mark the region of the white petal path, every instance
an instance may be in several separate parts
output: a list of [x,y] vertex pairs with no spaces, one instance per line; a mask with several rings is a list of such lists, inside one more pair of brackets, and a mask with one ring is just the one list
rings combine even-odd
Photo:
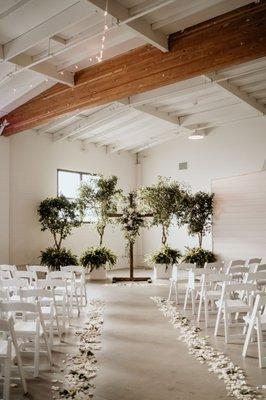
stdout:
[[95,354],[96,351],[101,349],[100,345],[101,341],[101,334],[103,326],[103,313],[105,305],[104,301],[100,299],[94,299],[90,301],[88,310],[89,312],[89,321],[87,322],[85,327],[77,331],[75,335],[79,338],[78,351],[76,354],[68,354],[65,363],[65,367],[63,373],[63,378],[60,382],[61,386],[52,386],[53,394],[55,399],[62,399],[87,400],[93,397],[92,389],[94,388],[92,381],[96,376],[98,369],[96,365],[97,361]]
[[150,297],[157,305],[164,316],[170,318],[170,322],[175,328],[180,330],[180,335],[178,339],[186,344],[189,350],[189,354],[193,355],[201,364],[207,364],[209,368],[209,372],[216,374],[218,378],[224,381],[228,395],[240,400],[255,400],[262,397],[256,391],[247,384],[244,371],[234,364],[230,358],[225,354],[214,349],[208,342],[208,336],[203,337],[199,336],[200,328],[189,324],[189,320],[185,317],[181,315],[172,303],[161,297]]

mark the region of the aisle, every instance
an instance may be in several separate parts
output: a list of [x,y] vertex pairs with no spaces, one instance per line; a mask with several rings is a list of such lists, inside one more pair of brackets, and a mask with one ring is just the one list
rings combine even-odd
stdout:
[[224,384],[213,375],[209,374],[206,367],[199,364],[193,357],[188,355],[186,347],[176,340],[177,333],[162,315],[149,297],[153,295],[165,295],[167,287],[133,287],[127,288],[123,287],[95,286],[92,291],[100,291],[106,302],[102,352],[98,356],[100,371],[95,381],[96,387],[94,400],[174,400],[178,399],[217,400],[227,398]]

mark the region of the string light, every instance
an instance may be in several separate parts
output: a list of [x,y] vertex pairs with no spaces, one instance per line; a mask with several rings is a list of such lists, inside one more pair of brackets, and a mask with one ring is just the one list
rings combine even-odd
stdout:
[[107,19],[108,15],[108,0],[106,0],[106,5],[104,13],[104,27],[102,36],[101,41],[101,45],[99,53],[99,55],[95,58],[99,61],[97,62],[101,62],[103,58],[103,55],[104,43],[106,39],[106,33],[108,29]]

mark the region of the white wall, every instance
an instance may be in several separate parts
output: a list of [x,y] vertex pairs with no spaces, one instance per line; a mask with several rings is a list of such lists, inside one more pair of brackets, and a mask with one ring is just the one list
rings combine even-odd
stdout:
[[[50,136],[26,132],[18,134],[10,138],[0,138],[0,263],[9,262],[20,264],[37,262],[41,250],[52,244],[51,238],[47,232],[41,232],[36,211],[38,205],[44,198],[57,195],[57,168],[104,174],[106,176],[113,174],[118,176],[120,186],[127,191],[141,184],[147,185],[155,182],[158,175],[168,176],[191,185],[192,189],[211,191],[211,183],[213,179],[234,176],[241,174],[259,171],[265,169],[266,149],[266,118],[253,118],[244,122],[216,128],[203,141],[190,141],[184,136],[149,150],[140,156],[141,166],[135,166],[135,157],[127,153],[117,154],[106,154],[105,149],[90,145],[86,151],[82,151],[80,142],[69,142],[53,143]],[[65,243],[66,247],[72,248],[78,255],[87,246],[98,243],[96,235],[86,224],[75,230]],[[160,246],[160,231],[155,228],[149,231],[144,228],[142,237],[135,247],[138,265],[142,263],[143,255]],[[109,228],[106,237],[106,245],[110,247],[120,256],[119,266],[125,265],[124,252],[124,240],[119,227]],[[188,236],[185,228],[172,227],[170,233],[170,244],[183,250],[185,245],[195,245],[197,240]],[[178,171],[178,162],[188,161],[188,170]],[[212,241],[209,237],[204,239],[204,247],[212,248]]]
[[[36,211],[39,203],[46,197],[57,196],[57,169],[64,169],[103,174],[107,176],[114,174],[119,177],[119,184],[122,189],[129,190],[135,188],[135,158],[128,153],[120,154],[107,154],[104,147],[98,148],[90,144],[87,149],[82,151],[80,142],[68,142],[54,143],[49,135],[39,135],[35,133],[25,132],[13,136],[10,140],[10,262],[18,264],[31,263],[39,263],[40,250],[52,244],[52,239],[48,232],[41,232]],[[84,248],[98,243],[96,234],[87,223],[74,230],[72,235],[64,242],[64,246],[71,249],[79,255]],[[124,246],[124,240],[119,228],[109,228],[106,234],[106,245],[111,247],[120,257],[119,264],[123,264]]]
[[[188,140],[186,136],[180,137],[172,141],[146,151],[141,157],[142,169],[142,185],[148,185],[154,183],[159,175],[170,177],[189,184],[193,191],[203,190],[206,191],[211,191],[211,184],[213,179],[233,176],[245,173],[258,171],[265,169],[266,151],[266,117],[256,118],[214,129],[203,140],[197,141]],[[186,245],[196,245],[197,242],[195,238],[188,237],[187,232],[185,228],[180,229],[175,227],[171,228],[169,241],[171,245],[183,250]],[[155,228],[149,231],[145,230],[143,237],[143,253],[145,254],[156,248],[160,245],[160,231]],[[203,246],[211,250],[213,244],[210,235],[204,239]],[[188,169],[179,171],[178,167],[178,163],[188,161]]]
[[227,178],[213,180],[212,187],[216,197],[216,204],[214,216],[213,238],[214,246],[214,250],[218,255],[223,254],[223,258],[229,260],[233,258],[242,258],[243,254],[248,258],[262,257],[264,263],[266,260],[266,170],[254,173],[250,173],[238,176]]
[[9,160],[9,148],[10,140],[6,138],[0,137],[0,255],[1,259],[0,263],[9,263]]

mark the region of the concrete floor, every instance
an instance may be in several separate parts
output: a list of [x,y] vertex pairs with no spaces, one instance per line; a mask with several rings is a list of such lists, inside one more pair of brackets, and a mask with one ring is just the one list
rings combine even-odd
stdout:
[[[102,340],[102,350],[97,357],[100,370],[95,381],[96,388],[94,398],[96,400],[187,400],[225,400],[227,397],[224,383],[214,375],[209,373],[206,366],[202,365],[193,357],[189,355],[186,346],[177,340],[178,332],[173,328],[151,300],[149,296],[167,296],[169,286],[133,287],[114,287],[95,282],[88,282],[88,294],[90,298],[99,297],[103,298],[106,302]],[[52,372],[45,369],[45,358],[42,371],[38,379],[32,379],[29,374],[28,384],[30,395],[25,398],[35,400],[52,399],[51,384],[52,379],[60,379],[60,367],[65,353],[75,351],[75,339],[71,328],[66,338],[67,344],[55,346],[54,358],[57,365]],[[233,361],[239,365],[247,372],[248,383],[254,386],[266,384],[266,369],[262,370],[258,367],[256,345],[251,346],[251,356],[243,360],[241,356],[242,346],[241,342],[225,346],[223,336],[213,339],[213,328],[209,328],[207,332],[214,346],[230,355]],[[11,399],[17,400],[22,398],[20,384],[17,388],[12,388]],[[84,310],[82,318],[72,321],[74,325],[81,326],[86,316]],[[128,271],[116,271],[108,274],[118,276],[125,275]],[[137,271],[136,275],[151,274],[147,271]],[[266,399],[266,390],[263,394]]]

